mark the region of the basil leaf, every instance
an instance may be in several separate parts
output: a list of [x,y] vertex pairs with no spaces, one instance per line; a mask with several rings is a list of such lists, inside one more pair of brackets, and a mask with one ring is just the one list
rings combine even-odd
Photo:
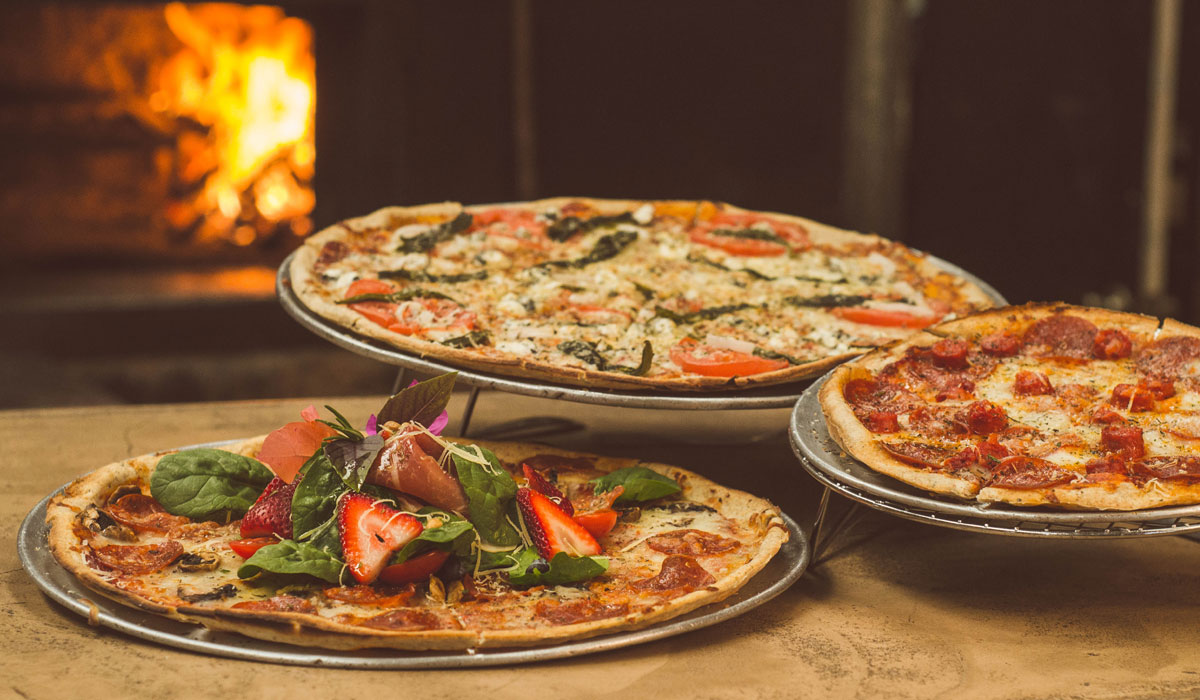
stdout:
[[655,316],[667,318],[678,324],[688,324],[703,320],[711,320],[723,315],[749,308],[756,308],[754,304],[741,303],[737,304],[706,308],[684,314],[677,313],[660,305],[655,307]]
[[482,280],[487,278],[488,270],[478,270],[473,272],[445,275],[431,274],[423,271],[399,270],[383,270],[378,273],[379,279],[401,279],[409,281],[428,283],[459,283],[467,281]]
[[452,372],[429,379],[406,388],[391,397],[378,412],[377,421],[381,425],[389,421],[400,423],[412,421],[428,426],[442,413],[449,401],[457,373]]
[[296,478],[301,479],[293,495],[291,513],[294,534],[297,540],[308,541],[331,530],[336,535],[337,525],[333,522],[338,498],[349,489],[323,451],[317,451],[302,467]]
[[610,566],[607,557],[574,557],[562,552],[557,553],[549,562],[542,558],[536,549],[527,548],[516,554],[517,562],[507,574],[510,583],[521,586],[544,585],[559,585],[575,583],[587,580],[605,573]]
[[169,513],[199,519],[226,512],[239,517],[252,506],[275,475],[265,466],[256,460],[226,451],[209,448],[197,448],[166,455],[158,463],[150,479],[151,494]]
[[278,543],[262,547],[241,565],[237,573],[238,577],[244,579],[254,576],[264,571],[279,574],[300,574],[313,576],[331,583],[338,583],[345,563],[338,558],[309,544],[292,540],[283,540]]
[[500,546],[515,545],[522,543],[520,535],[507,518],[518,488],[516,482],[500,464],[495,455],[488,450],[480,448],[490,465],[490,470],[476,463],[452,454],[458,478],[468,499],[468,512],[470,520],[484,541]]
[[672,479],[647,468],[635,466],[619,469],[589,482],[594,484],[596,492],[607,492],[619,485],[624,487],[624,492],[616,499],[616,503],[648,501],[681,492],[679,484]]
[[431,228],[427,231],[412,237],[404,239],[397,248],[397,252],[408,253],[417,253],[429,251],[439,243],[449,239],[469,228],[473,222],[473,215],[463,212],[453,219],[442,223]]
[[808,297],[794,296],[789,296],[783,299],[784,304],[803,307],[849,307],[858,306],[869,299],[869,297],[858,295],[827,294]]
[[470,543],[475,538],[470,532],[475,528],[468,520],[453,514],[427,507],[420,510],[419,514],[435,515],[443,521],[440,526],[426,529],[394,554],[389,563],[394,564],[403,563],[417,554],[434,548],[448,550],[461,555],[469,553]]
[[631,244],[638,239],[638,232],[626,230],[619,230],[614,233],[605,235],[597,240],[592,250],[582,257],[568,260],[555,260],[539,263],[536,267],[581,268],[591,264],[615,257]]
[[322,452],[347,487],[353,490],[361,490],[364,484],[370,469],[379,453],[383,449],[385,442],[381,435],[364,436],[359,440],[344,438],[325,441],[322,446]]
[[434,298],[455,301],[452,297],[435,291],[418,288],[408,288],[389,293],[366,293],[335,301],[335,304],[343,305],[354,304],[362,302],[373,302],[398,303],[417,298]]

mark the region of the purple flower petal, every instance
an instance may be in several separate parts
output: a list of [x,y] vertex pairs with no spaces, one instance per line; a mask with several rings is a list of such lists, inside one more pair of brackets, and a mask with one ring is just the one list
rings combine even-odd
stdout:
[[377,418],[376,414],[371,414],[368,419],[366,423],[366,435],[374,435],[378,433]]
[[441,414],[427,427],[430,433],[440,436],[442,432],[448,424],[448,411],[442,411]]

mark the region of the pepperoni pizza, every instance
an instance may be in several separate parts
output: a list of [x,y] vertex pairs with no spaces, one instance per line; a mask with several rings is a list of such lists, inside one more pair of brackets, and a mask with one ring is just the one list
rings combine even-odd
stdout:
[[1200,502],[1200,330],[1174,321],[1099,309],[1036,303],[987,311],[932,327],[905,341],[875,351],[835,370],[819,394],[831,435],[844,449],[869,467],[928,491],[981,501],[1075,509],[1128,510]]

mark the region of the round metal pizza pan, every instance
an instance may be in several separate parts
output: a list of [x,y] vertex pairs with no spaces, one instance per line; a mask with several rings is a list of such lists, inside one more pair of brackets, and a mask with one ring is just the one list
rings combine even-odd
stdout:
[[24,519],[18,533],[18,556],[28,574],[50,599],[91,622],[132,636],[173,647],[218,656],[280,664],[369,669],[415,669],[480,667],[546,661],[617,649],[689,632],[744,614],[778,596],[803,574],[811,557],[808,537],[788,515],[783,515],[790,537],[771,561],[739,591],[724,601],[646,628],[542,647],[454,651],[332,650],[295,646],[250,638],[235,633],[212,631],[194,624],[173,620],[117,603],[84,586],[56,561],[47,543],[46,507],[53,494],[40,501]]
[[1077,538],[1178,535],[1200,531],[1200,506],[1181,506],[1131,511],[1063,511],[1040,508],[1022,508],[998,503],[986,504],[964,502],[927,493],[873,470],[844,452],[829,434],[818,396],[821,387],[828,378],[827,374],[807,389],[793,410],[789,430],[792,447],[804,468],[826,487],[861,504],[905,518],[956,529],[1015,536]]
[[[426,374],[458,373],[458,381],[470,386],[544,398],[618,407],[687,410],[739,410],[791,408],[811,379],[778,385],[727,392],[695,392],[675,393],[598,389],[558,384],[471,370],[433,359],[403,352],[387,344],[361,336],[327,320],[306,307],[292,289],[290,270],[294,252],[280,264],[276,281],[277,296],[285,311],[303,326],[331,343],[365,357]],[[1006,300],[991,286],[956,266],[933,256],[927,256],[932,263],[948,272],[963,277],[979,287],[998,305],[1007,305]]]

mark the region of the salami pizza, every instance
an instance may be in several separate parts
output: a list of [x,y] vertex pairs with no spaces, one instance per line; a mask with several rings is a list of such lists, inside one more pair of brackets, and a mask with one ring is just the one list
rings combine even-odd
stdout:
[[455,203],[390,208],[336,224],[310,238],[291,260],[290,277],[295,294],[309,309],[336,324],[409,353],[443,360],[454,366],[570,384],[625,389],[713,390],[786,382],[812,376],[845,359],[900,338],[941,319],[992,305],[985,291],[900,244],[782,214],[753,212],[704,201],[629,201],[561,198],[495,206],[465,206]]
[[476,442],[440,437],[427,383],[398,394],[363,431],[341,419],[324,421],[312,410],[270,434],[225,445],[146,455],[103,467],[68,486],[48,504],[49,544],[58,561],[91,588],[118,601],[180,620],[272,641],[332,648],[458,649],[552,643],[645,626],[727,598],[764,567],[789,535],[779,511],[766,500],[720,486],[680,467],[577,453],[529,444]]
[[1075,509],[1130,510],[1200,502],[1200,330],[1177,322],[1100,309],[1047,303],[989,310],[932,327],[912,337],[836,368],[819,394],[831,435],[847,452],[871,468],[925,490],[978,501]]

